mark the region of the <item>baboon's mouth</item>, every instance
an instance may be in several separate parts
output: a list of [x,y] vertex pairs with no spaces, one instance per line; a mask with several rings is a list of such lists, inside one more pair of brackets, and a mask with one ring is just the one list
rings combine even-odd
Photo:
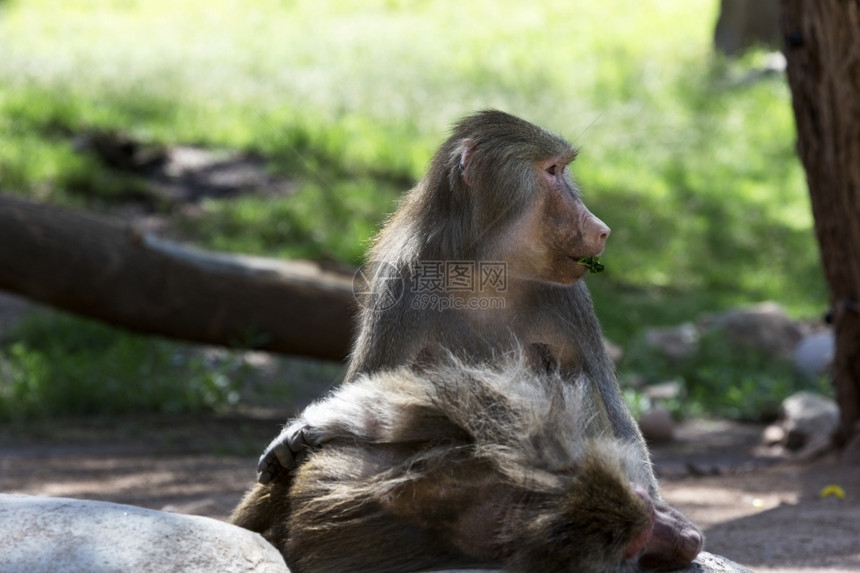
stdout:
[[575,262],[586,267],[590,273],[599,273],[605,271],[605,265],[599,262],[599,256],[588,256],[584,257],[571,257]]

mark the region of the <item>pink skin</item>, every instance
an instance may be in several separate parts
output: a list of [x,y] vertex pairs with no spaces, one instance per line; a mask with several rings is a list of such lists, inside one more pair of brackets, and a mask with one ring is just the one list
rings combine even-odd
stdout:
[[543,264],[534,275],[546,281],[569,285],[575,283],[588,272],[588,268],[578,262],[581,257],[597,256],[602,253],[611,231],[609,227],[589,211],[579,196],[579,192],[571,180],[565,157],[548,160],[538,164],[543,191],[535,216],[539,222],[532,227],[540,230],[540,236],[537,240],[544,247]]
[[633,490],[646,504],[651,517],[650,524],[628,543],[623,554],[623,560],[638,560],[638,564],[644,569],[663,570],[672,570],[683,567],[693,561],[703,547],[703,539],[700,533],[689,525],[688,521],[678,511],[663,503],[656,505],[646,491],[639,486],[633,485]]
[[663,570],[674,570],[685,566],[694,560],[703,547],[703,535],[679,511],[663,503],[655,505],[655,524],[650,538],[646,544],[644,552],[639,559],[640,566],[646,569]]
[[628,543],[622,556],[624,561],[640,557],[644,551],[653,534],[656,519],[656,515],[653,502],[647,492],[639,486],[632,485],[634,492],[646,503],[647,509],[650,514],[650,524]]

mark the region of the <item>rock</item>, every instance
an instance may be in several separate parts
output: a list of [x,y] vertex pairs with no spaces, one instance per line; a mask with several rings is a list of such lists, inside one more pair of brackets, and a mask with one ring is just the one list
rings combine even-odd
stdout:
[[701,317],[694,322],[689,322],[671,327],[650,328],[645,331],[644,344],[651,350],[669,360],[678,362],[694,356],[698,351],[703,337],[712,336],[723,339],[734,348],[750,349],[774,360],[792,360],[799,343],[803,340],[808,327],[789,318],[777,303],[767,302],[752,306],[735,309],[721,314]]
[[786,432],[781,424],[771,424],[765,428],[762,434],[762,442],[768,446],[784,445],[786,437]]
[[781,406],[781,425],[786,433],[783,445],[789,449],[794,450],[799,449],[811,441],[813,436],[823,436],[829,438],[836,429],[839,423],[839,408],[835,401],[810,392],[798,392],[785,399]]
[[676,327],[654,328],[645,331],[645,343],[650,347],[667,358],[674,360],[681,360],[695,352],[698,346],[699,330],[691,323],[685,323]]
[[679,398],[683,388],[683,381],[677,380],[672,380],[647,386],[643,390],[645,394],[651,401],[662,400],[670,400]]
[[813,379],[828,372],[832,366],[835,350],[835,341],[832,331],[827,330],[814,333],[803,338],[796,348],[793,355],[793,362],[797,370],[809,379]]
[[701,552],[691,565],[683,569],[677,570],[677,573],[692,573],[696,572],[713,573],[752,573],[752,571],[738,564],[720,556],[705,552]]
[[220,521],[204,517],[183,515],[106,502],[20,495],[0,494],[0,573],[77,573],[126,571],[140,573],[209,573],[216,571],[223,573],[290,573],[277,550],[257,534]]
[[819,458],[833,450],[833,441],[831,435],[827,434],[812,434],[806,441],[802,448],[797,452],[796,459],[810,462]]
[[674,422],[669,412],[665,409],[659,406],[655,406],[645,412],[640,416],[639,425],[643,435],[648,442],[654,444],[671,442],[674,437]]
[[[685,568],[673,570],[673,573],[752,573],[752,571],[723,557],[702,551],[693,562]],[[500,570],[480,570],[470,569],[468,570],[454,570],[440,571],[436,573],[505,573]]]
[[714,47],[724,54],[730,56],[738,55],[746,49],[756,46],[767,46],[777,49],[781,47],[782,41],[780,12],[780,4],[778,0],[722,0],[720,4],[720,11],[714,34]]
[[729,342],[738,346],[753,349],[775,358],[790,359],[804,334],[802,328],[788,317],[780,306],[774,303],[769,302],[731,311],[713,318],[709,329],[723,332]]

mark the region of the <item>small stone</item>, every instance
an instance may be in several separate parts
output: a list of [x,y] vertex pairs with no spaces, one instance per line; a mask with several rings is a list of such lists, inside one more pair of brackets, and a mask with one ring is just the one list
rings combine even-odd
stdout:
[[829,329],[806,336],[798,345],[794,352],[793,359],[796,370],[809,379],[813,379],[826,373],[832,367],[835,351],[835,344],[834,335]]
[[786,433],[783,427],[778,424],[772,424],[765,428],[762,434],[762,442],[768,446],[782,445],[786,437]]
[[700,333],[693,323],[685,323],[675,327],[648,329],[645,333],[645,343],[659,353],[670,359],[679,360],[687,357],[697,350]]
[[680,395],[684,384],[678,380],[671,380],[669,381],[651,385],[645,388],[644,392],[649,399],[653,401],[658,400],[669,400],[678,398]]
[[641,415],[639,421],[639,425],[644,437],[650,443],[664,443],[671,442],[674,437],[674,422],[670,414],[666,409],[659,407],[653,407]]
[[781,425],[787,434],[783,444],[788,448],[794,450],[803,447],[814,435],[821,435],[829,437],[836,429],[839,423],[839,408],[835,401],[813,393],[801,391],[794,394],[784,400],[781,407],[783,420]]

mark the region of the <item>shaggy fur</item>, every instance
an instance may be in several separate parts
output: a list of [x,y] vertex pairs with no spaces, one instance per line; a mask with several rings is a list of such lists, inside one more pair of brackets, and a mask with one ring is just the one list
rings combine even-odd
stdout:
[[281,551],[295,572],[344,571],[414,571],[429,568],[503,565],[513,571],[593,571],[635,569],[624,557],[634,557],[648,539],[655,515],[646,491],[650,480],[638,447],[605,434],[605,413],[581,384],[560,383],[559,374],[537,374],[518,360],[493,369],[451,361],[448,365],[422,371],[403,368],[358,378],[304,411],[299,421],[335,437],[309,455],[291,481],[287,473],[271,483],[254,487],[232,516],[235,524],[260,532]]

